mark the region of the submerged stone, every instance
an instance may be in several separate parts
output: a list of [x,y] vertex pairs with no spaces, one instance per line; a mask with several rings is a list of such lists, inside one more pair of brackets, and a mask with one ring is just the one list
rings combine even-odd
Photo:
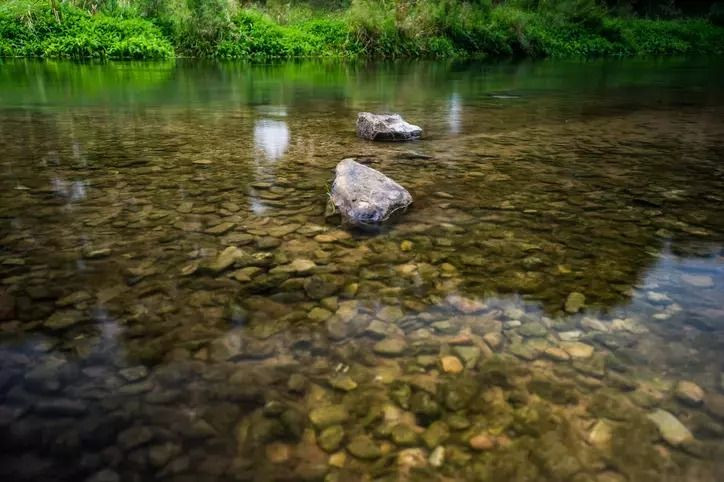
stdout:
[[441,467],[445,461],[445,448],[442,446],[437,446],[432,452],[428,460],[431,466],[437,468]]
[[681,381],[676,385],[675,394],[676,398],[686,404],[694,406],[700,405],[704,399],[704,392],[702,388],[693,382],[687,381]]
[[347,450],[354,456],[361,459],[374,459],[379,458],[382,454],[379,446],[375,444],[373,440],[369,436],[363,435],[359,435],[352,439],[347,446]]
[[333,425],[323,430],[318,437],[318,445],[324,450],[328,452],[334,452],[340,447],[345,435],[343,427],[340,425]]
[[348,375],[341,374],[331,378],[330,383],[331,386],[339,390],[347,392],[355,389],[359,385]]
[[452,356],[443,356],[440,360],[440,364],[443,371],[447,373],[457,374],[463,371],[463,366],[458,357]]
[[417,444],[419,439],[417,433],[409,426],[405,424],[398,424],[391,428],[390,436],[392,440],[396,445],[401,446],[412,446]]
[[576,342],[572,341],[570,342],[561,342],[560,346],[571,358],[578,359],[584,359],[589,358],[593,355],[594,351],[594,347],[590,345],[580,342]]
[[327,406],[321,407],[312,410],[309,415],[310,420],[315,427],[322,429],[336,424],[340,424],[344,422],[349,418],[349,414],[346,408],[342,405],[331,405]]
[[429,393],[422,391],[417,391],[410,399],[410,408],[413,413],[424,416],[434,416],[440,414],[440,406]]
[[403,339],[399,338],[386,338],[376,343],[373,347],[374,352],[381,355],[388,356],[398,356],[404,353],[407,346],[407,344]]
[[229,246],[222,251],[214,260],[201,266],[202,270],[205,271],[211,272],[211,274],[218,274],[222,272],[233,265],[236,260],[240,259],[244,256],[244,252],[235,246]]
[[450,431],[446,423],[438,420],[432,423],[423,434],[422,438],[426,446],[431,449],[435,448],[445,442],[450,437]]
[[652,421],[657,427],[663,439],[673,446],[677,446],[693,440],[693,436],[689,430],[671,413],[661,409],[659,409],[647,415],[648,419]]
[[685,274],[681,276],[683,282],[689,285],[700,288],[710,288],[714,286],[714,282],[712,276],[700,275],[695,275]]
[[486,433],[482,433],[474,436],[469,439],[469,443],[470,447],[476,450],[482,451],[494,449],[496,444],[493,437]]
[[585,295],[579,292],[571,292],[568,296],[565,303],[565,311],[572,314],[579,312],[585,305]]
[[591,430],[588,435],[588,441],[593,445],[599,448],[607,448],[611,443],[613,428],[610,422],[602,419],[597,421]]
[[518,330],[519,334],[525,337],[545,337],[548,332],[546,328],[543,324],[536,322],[530,322],[522,325]]

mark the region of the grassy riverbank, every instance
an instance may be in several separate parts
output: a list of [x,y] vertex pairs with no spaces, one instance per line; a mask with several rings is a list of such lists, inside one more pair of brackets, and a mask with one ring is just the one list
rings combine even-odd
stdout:
[[85,1],[9,0],[0,5],[0,56],[68,58],[166,58],[176,56],[252,59],[307,57],[358,57],[381,58],[410,57],[578,57],[700,54],[724,54],[724,27],[717,26],[716,8],[711,17],[653,19],[627,12],[617,12],[592,0],[513,1],[492,3],[488,0],[459,1],[447,0],[361,0],[323,5],[267,3],[241,6],[233,0],[129,0]]

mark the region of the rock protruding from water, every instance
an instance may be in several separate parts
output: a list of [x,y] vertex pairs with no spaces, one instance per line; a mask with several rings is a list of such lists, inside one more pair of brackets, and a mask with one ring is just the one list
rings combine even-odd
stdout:
[[420,127],[408,123],[398,114],[375,114],[367,112],[359,112],[357,120],[357,135],[362,138],[377,141],[405,141],[417,139],[421,138],[422,130]]
[[356,162],[352,159],[344,159],[336,166],[336,175],[331,193],[331,200],[345,222],[350,225],[362,227],[378,224],[388,219],[392,214],[405,208],[412,203],[412,198],[407,190],[380,172]]

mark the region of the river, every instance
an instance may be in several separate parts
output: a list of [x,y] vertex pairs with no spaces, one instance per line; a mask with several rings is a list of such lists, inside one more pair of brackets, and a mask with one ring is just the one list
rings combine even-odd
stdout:
[[[79,63],[4,59],[0,64],[0,477],[15,481],[297,481],[436,480],[618,482],[723,480],[724,470],[724,63],[719,59],[482,62],[349,63],[312,61],[259,65],[182,61],[162,63]],[[326,210],[335,164],[350,156],[384,173],[411,191],[415,203],[376,233],[348,230]],[[355,118],[359,111],[397,112],[424,129],[423,139],[408,143],[373,143],[355,137]]]

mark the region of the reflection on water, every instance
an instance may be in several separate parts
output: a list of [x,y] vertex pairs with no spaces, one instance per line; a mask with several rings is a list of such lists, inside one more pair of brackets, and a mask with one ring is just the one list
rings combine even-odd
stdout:
[[449,114],[448,115],[449,132],[452,134],[459,134],[461,127],[461,115],[462,107],[460,97],[457,93],[453,93],[450,98]]
[[287,125],[284,121],[262,119],[255,122],[254,131],[254,144],[257,149],[261,150],[267,160],[274,161],[282,157],[286,151],[288,146],[290,137]]
[[[724,476],[724,114],[722,63],[705,60],[518,64],[502,65],[425,63],[375,65],[296,63],[263,66],[131,63],[95,65],[9,61],[0,68],[0,440],[0,472],[5,480],[429,480],[714,481]],[[335,163],[352,155],[407,186],[416,202],[401,218],[376,235],[350,232],[323,214]],[[395,110],[425,129],[426,139],[408,144],[373,144],[354,137],[356,112],[381,108]]]

